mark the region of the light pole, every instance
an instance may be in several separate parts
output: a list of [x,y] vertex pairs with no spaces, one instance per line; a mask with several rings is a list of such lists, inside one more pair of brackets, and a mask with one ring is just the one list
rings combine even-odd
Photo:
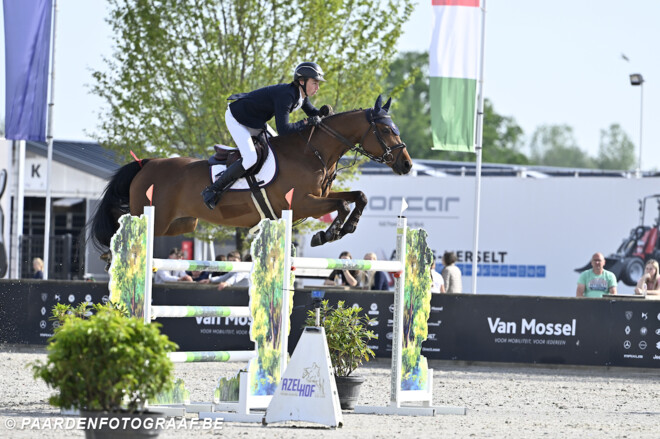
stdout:
[[637,179],[641,177],[642,155],[642,138],[643,116],[643,86],[644,80],[642,75],[638,73],[630,75],[630,79],[631,85],[636,86],[640,86],[640,130],[639,153],[638,166],[636,172]]

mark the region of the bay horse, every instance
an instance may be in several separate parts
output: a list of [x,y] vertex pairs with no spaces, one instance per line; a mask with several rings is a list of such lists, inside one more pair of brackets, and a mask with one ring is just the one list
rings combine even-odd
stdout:
[[[412,167],[411,159],[388,112],[392,98],[383,106],[380,95],[373,108],[354,110],[325,117],[318,126],[305,128],[302,132],[272,138],[271,143],[279,168],[276,178],[264,188],[277,217],[289,206],[284,196],[294,187],[292,203],[294,221],[311,217],[318,218],[336,210],[337,215],[328,228],[315,234],[310,245],[315,246],[334,241],[355,230],[367,201],[366,196],[360,191],[338,192],[331,190],[339,159],[350,150],[356,151],[377,162],[387,164],[398,175],[408,174]],[[185,157],[159,159],[146,159],[129,163],[118,169],[106,187],[102,200],[91,221],[92,238],[99,247],[109,247],[111,238],[119,227],[118,219],[122,214],[142,215],[144,206],[150,204],[145,192],[153,185],[152,203],[157,209],[154,228],[154,236],[177,235],[194,231],[199,218],[218,225],[252,228],[262,219],[253,202],[249,191],[226,191],[217,207],[210,211],[203,202],[201,192],[210,183],[208,160]],[[350,203],[356,204],[351,212]]]

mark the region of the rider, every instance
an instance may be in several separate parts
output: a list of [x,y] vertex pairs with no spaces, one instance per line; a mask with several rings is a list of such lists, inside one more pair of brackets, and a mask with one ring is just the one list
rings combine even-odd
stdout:
[[[327,115],[326,105],[320,111],[310,103],[309,98],[317,93],[321,82],[325,82],[323,70],[315,62],[303,62],[295,68],[292,83],[272,85],[246,93],[232,95],[228,100],[232,100],[225,114],[227,127],[241,154],[241,158],[229,166],[214,183],[204,189],[202,193],[204,202],[209,209],[213,210],[224,192],[251,167],[256,164],[257,156],[252,137],[268,129],[267,121],[274,116],[279,136],[299,131],[310,125],[320,124],[320,116]],[[289,114],[301,107],[308,117],[296,123],[289,123]]]

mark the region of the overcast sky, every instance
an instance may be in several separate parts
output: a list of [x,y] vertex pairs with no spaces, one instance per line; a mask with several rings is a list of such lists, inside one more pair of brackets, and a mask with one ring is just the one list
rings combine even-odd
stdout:
[[[660,169],[660,60],[658,44],[660,40],[660,1],[656,0],[559,0],[542,2],[526,0],[487,0],[484,92],[499,114],[513,117],[525,132],[527,142],[537,127],[544,124],[565,124],[573,127],[578,146],[593,155],[597,153],[601,130],[607,129],[612,123],[619,123],[635,144],[637,157],[640,137],[640,87],[631,87],[629,73],[642,73],[646,81],[643,87],[643,169]],[[89,93],[91,69],[103,69],[102,57],[111,55],[109,29],[104,20],[108,8],[103,0],[58,0],[54,129],[56,139],[77,140],[90,139],[85,133],[95,129],[102,101]],[[399,50],[428,51],[432,29],[432,0],[419,1],[400,42]],[[3,103],[0,113],[4,117],[4,51],[2,49],[0,75],[0,99]],[[4,23],[0,45],[4,49]],[[624,61],[623,54],[631,61]]]

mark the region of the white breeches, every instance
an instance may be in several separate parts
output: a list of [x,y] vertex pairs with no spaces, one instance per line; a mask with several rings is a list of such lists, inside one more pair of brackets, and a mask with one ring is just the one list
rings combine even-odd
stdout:
[[251,130],[255,132],[254,135],[260,131],[258,130],[252,129],[241,124],[235,119],[228,106],[225,116],[226,125],[234,141],[238,147],[243,160],[242,164],[243,168],[247,170],[255,164],[257,159],[257,155],[255,147],[251,137],[252,135]]

